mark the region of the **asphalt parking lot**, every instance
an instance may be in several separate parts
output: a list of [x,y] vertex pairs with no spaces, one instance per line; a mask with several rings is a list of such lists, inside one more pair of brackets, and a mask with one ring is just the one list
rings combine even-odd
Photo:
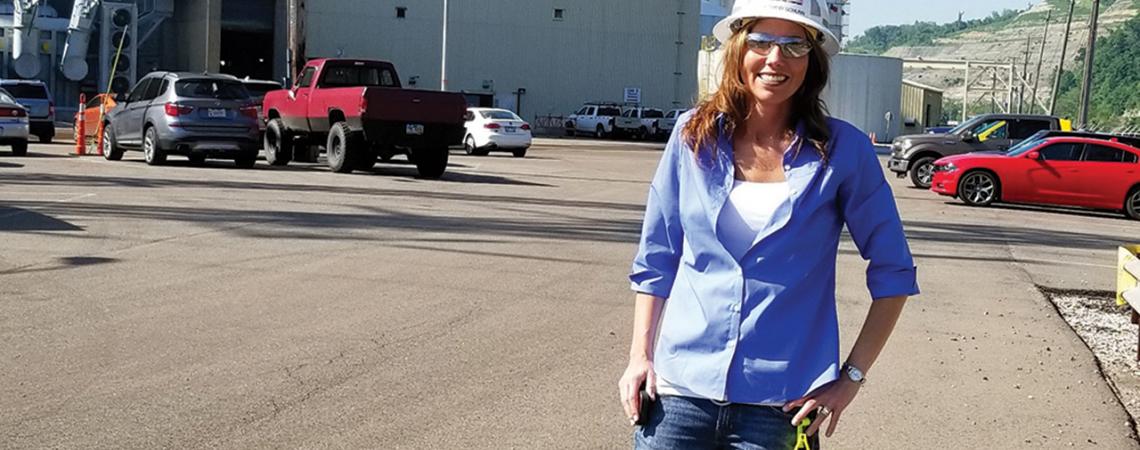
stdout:
[[[223,160],[196,167],[174,157],[169,166],[148,167],[137,152],[118,162],[68,156],[69,147],[32,145],[26,158],[0,157],[0,448],[628,448],[631,436],[616,398],[616,382],[626,361],[633,298],[625,278],[638,236],[647,185],[661,145],[555,139],[538,141],[524,160],[501,154],[473,158],[455,151],[443,180],[417,180],[415,167],[399,160],[366,174],[339,175],[316,163],[242,170]],[[918,264],[923,295],[909,305],[890,344],[828,448],[956,448],[1067,447],[1138,448],[1126,415],[1098,372],[1093,357],[1037,289],[1112,290],[1116,245],[1140,240],[1140,225],[1117,214],[1012,206],[976,210],[891,178]],[[866,311],[865,265],[852,244],[843,242],[839,267],[839,303],[846,349]]]

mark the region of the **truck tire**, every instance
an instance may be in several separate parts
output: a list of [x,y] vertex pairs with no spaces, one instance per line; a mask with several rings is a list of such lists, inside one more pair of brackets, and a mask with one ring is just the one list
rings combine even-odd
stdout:
[[594,138],[601,139],[605,137],[605,130],[603,126],[599,124],[600,125],[597,125],[595,130],[595,134]]
[[290,162],[293,152],[293,140],[291,135],[286,129],[281,119],[276,118],[269,121],[265,134],[264,141],[264,148],[266,161],[272,166],[285,166]]
[[326,150],[329,167],[336,173],[349,173],[359,167],[363,156],[366,152],[361,134],[353,132],[345,122],[338,122],[332,126],[329,133]]
[[26,156],[27,152],[28,144],[27,140],[23,140],[12,144],[11,147],[13,156],[17,156],[19,157]]
[[436,179],[441,177],[445,172],[448,162],[450,152],[447,146],[434,147],[418,148],[413,150],[411,155],[419,174],[423,178]]
[[913,163],[910,168],[910,176],[913,186],[928,190],[932,185],[933,169],[933,164],[936,159],[928,156],[920,158]]

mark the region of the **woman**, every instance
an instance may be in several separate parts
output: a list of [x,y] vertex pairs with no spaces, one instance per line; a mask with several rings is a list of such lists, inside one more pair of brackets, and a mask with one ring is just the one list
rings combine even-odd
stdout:
[[[792,448],[797,445],[797,425],[814,416],[805,435],[814,435],[826,421],[830,437],[885,344],[908,296],[917,294],[916,273],[895,203],[871,143],[856,127],[827,117],[820,96],[827,82],[830,56],[839,50],[834,35],[803,7],[781,0],[737,0],[732,15],[717,25],[716,34],[725,47],[725,73],[718,93],[679,120],[651,185],[640,245],[630,278],[637,295],[629,365],[619,383],[621,399],[630,423],[639,422],[639,389],[642,385],[655,401],[635,433],[636,448]],[[835,270],[838,244],[844,224],[864,259],[868,259],[867,284],[873,301],[860,334],[844,363],[840,363],[835,298]]]

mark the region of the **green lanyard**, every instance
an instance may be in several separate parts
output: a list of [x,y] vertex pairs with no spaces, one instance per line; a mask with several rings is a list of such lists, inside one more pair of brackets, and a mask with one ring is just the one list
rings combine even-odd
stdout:
[[797,434],[795,450],[811,450],[810,444],[805,430],[811,423],[811,419],[806,418],[797,426]]

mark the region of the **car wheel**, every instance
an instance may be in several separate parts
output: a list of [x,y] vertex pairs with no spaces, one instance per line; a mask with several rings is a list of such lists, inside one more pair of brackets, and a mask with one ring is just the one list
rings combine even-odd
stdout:
[[257,159],[258,153],[256,150],[251,152],[247,152],[241,156],[235,157],[234,161],[236,166],[243,169],[250,169],[255,167]]
[[991,173],[980,171],[975,171],[964,174],[959,184],[958,191],[958,195],[961,200],[968,205],[973,206],[987,206],[999,199],[1000,189],[997,179]]
[[649,135],[649,130],[645,127],[644,126],[639,129],[638,134],[639,134],[636,138],[639,140],[645,140],[649,138],[650,134]]
[[1140,220],[1140,185],[1130,192],[1126,200],[1124,210],[1127,216],[1135,220]]
[[450,152],[447,147],[413,148],[411,156],[421,177],[432,179],[440,178],[446,170]]
[[513,151],[513,156],[517,158],[522,158],[526,156],[528,148],[524,148],[522,149],[517,149]]
[[345,122],[339,122],[332,127],[329,134],[326,148],[328,164],[333,171],[339,173],[349,173],[358,167],[364,151],[362,139],[359,133],[353,132]]
[[13,156],[26,156],[27,153],[28,143],[26,140],[12,144],[11,148]]
[[476,146],[474,137],[469,135],[465,138],[464,145],[465,153],[468,155],[473,155],[478,151]]
[[121,160],[123,156],[124,150],[118,146],[109,123],[104,126],[103,143],[104,148],[103,155],[106,160],[115,161]]
[[910,169],[911,181],[914,186],[924,189],[929,189],[932,185],[934,162],[936,158],[930,157],[922,157],[915,161]]
[[283,123],[280,118],[275,118],[268,123],[264,139],[264,145],[265,157],[268,163],[273,166],[284,166],[288,164],[292,158],[293,152],[292,138],[285,128]]
[[187,156],[190,163],[196,166],[203,165],[206,161],[206,155],[202,154],[191,154]]
[[603,126],[599,124],[596,128],[595,133],[595,137],[599,139],[600,139],[604,138],[605,134],[605,130]]
[[152,127],[148,127],[144,132],[143,147],[145,162],[149,165],[160,165],[165,163],[167,154],[159,147],[156,128]]

